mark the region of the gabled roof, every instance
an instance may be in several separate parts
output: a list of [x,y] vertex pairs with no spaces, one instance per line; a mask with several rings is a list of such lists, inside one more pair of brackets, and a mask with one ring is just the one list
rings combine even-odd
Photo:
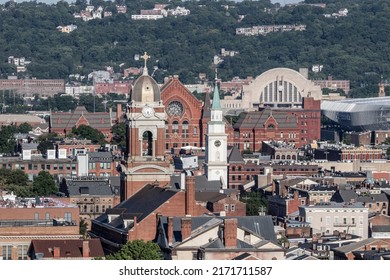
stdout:
[[107,128],[111,128],[112,124],[110,113],[106,112],[98,112],[92,113],[88,112],[84,106],[79,106],[72,112],[51,112],[51,119],[50,124],[52,128],[68,130],[72,129],[77,124],[81,117],[85,118],[91,127],[98,129]]
[[[83,258],[83,240],[32,240],[29,250],[29,254],[35,253],[35,255],[38,253],[43,253],[43,258],[54,258],[54,247],[58,247],[60,250],[60,258]],[[89,243],[89,258],[100,257],[104,257],[103,249],[101,243],[99,239],[90,239],[86,241]]]
[[297,117],[286,112],[282,111],[275,111],[268,107],[266,107],[260,111],[252,112],[245,112],[241,114],[238,120],[234,125],[234,129],[249,129],[264,128],[267,121],[271,116],[276,122],[279,128],[298,128],[297,121]]
[[[237,228],[247,231],[267,241],[273,242],[277,241],[271,216],[242,216],[240,217],[235,217],[237,220]],[[218,226],[223,223],[225,219],[229,219],[232,217],[212,216],[202,216],[198,217],[191,217],[191,235],[190,239]],[[182,240],[181,225],[181,217],[173,217],[173,244],[178,244],[184,240]],[[167,235],[167,217],[160,217],[160,223],[162,224],[166,237]],[[241,247],[239,248],[244,248],[247,243],[242,241],[236,245]],[[218,242],[214,240],[216,243],[211,244],[207,246],[217,246]],[[207,243],[203,246],[206,246]]]
[[[346,254],[360,249],[365,246],[373,243],[377,241],[381,241],[381,239],[372,238],[368,238],[361,241],[350,244],[336,248],[332,249],[333,251],[342,253]],[[389,243],[390,245],[390,240]]]
[[242,156],[240,151],[239,150],[236,146],[233,146],[228,156],[228,163],[244,163],[244,160]]
[[99,222],[116,228],[121,230],[125,230],[120,223],[114,224],[115,219],[110,222],[108,220],[108,214],[114,214],[113,211],[117,211],[116,215],[120,216],[116,219],[122,220],[127,218],[125,217],[132,217],[136,216],[138,223],[148,216],[161,206],[178,193],[178,191],[167,188],[163,188],[156,186],[151,185],[147,185],[131,197],[116,206],[97,218],[95,219]]

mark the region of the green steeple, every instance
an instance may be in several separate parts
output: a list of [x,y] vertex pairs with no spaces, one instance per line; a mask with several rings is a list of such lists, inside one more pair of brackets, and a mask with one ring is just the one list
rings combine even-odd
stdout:
[[212,109],[213,110],[221,110],[220,99],[218,87],[217,82],[217,78],[216,78],[214,90],[213,94]]

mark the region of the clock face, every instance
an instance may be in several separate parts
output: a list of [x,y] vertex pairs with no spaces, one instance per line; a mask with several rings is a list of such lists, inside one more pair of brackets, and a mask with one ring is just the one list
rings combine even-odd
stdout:
[[216,140],[214,143],[215,146],[217,147],[221,146],[221,141],[220,140]]
[[174,116],[172,115],[180,116],[184,113],[184,109],[182,104],[178,101],[173,101],[168,105],[167,110],[167,112],[169,116]]
[[153,116],[154,114],[154,109],[152,107],[146,106],[144,108],[143,106],[142,112],[143,116],[148,118]]

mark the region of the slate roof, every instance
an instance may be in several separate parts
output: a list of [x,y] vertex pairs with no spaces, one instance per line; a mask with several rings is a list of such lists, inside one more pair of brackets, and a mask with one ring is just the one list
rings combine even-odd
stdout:
[[61,185],[61,191],[65,193],[68,197],[84,195],[97,196],[113,196],[113,191],[108,180],[98,180],[100,181],[93,180],[89,181],[85,180],[76,181],[71,179],[66,179],[66,186]]
[[350,244],[336,248],[332,249],[332,250],[343,253],[345,254],[350,252],[355,251],[366,245],[368,245],[377,240],[378,239],[373,238],[369,238],[361,241]]
[[239,150],[236,146],[233,146],[230,150],[230,152],[228,156],[228,163],[244,163],[244,160],[242,156],[240,151]]
[[[43,258],[53,258],[53,247],[60,247],[60,258],[82,258],[83,240],[32,240],[29,250],[29,253],[32,253],[32,249],[36,253],[43,253]],[[104,257],[103,249],[101,243],[99,239],[89,239],[89,251],[90,249],[89,257],[93,258],[96,257]]]
[[[195,176],[195,190],[198,191],[212,191],[217,192],[221,189],[222,185],[220,181],[208,181],[206,176],[204,175],[200,175],[202,176]],[[177,176],[173,175],[175,176],[171,176],[171,179],[170,184],[173,188],[178,189],[180,189],[181,185],[181,181],[180,176],[181,175]]]
[[88,156],[88,157],[89,162],[94,162],[99,163],[101,162],[108,163],[113,161],[113,157],[111,152],[87,152]]
[[[261,237],[266,240],[276,242],[277,240],[275,235],[273,222],[271,216],[243,216],[241,217],[236,217],[238,223],[237,227],[248,231],[256,235]],[[224,219],[229,219],[232,217],[210,216],[201,216],[197,217],[191,217],[191,230],[192,228],[191,236],[195,236],[205,232],[212,228],[219,225],[223,223]],[[174,238],[173,243],[178,242],[182,242],[181,229],[181,217],[173,217],[173,236]],[[163,225],[166,237],[167,235],[167,217],[163,216],[164,217],[160,217],[160,221]],[[240,246],[246,246],[243,242],[237,245]],[[215,244],[211,246],[217,246]]]
[[213,203],[218,201],[227,197],[227,196],[228,195],[217,192],[196,192],[195,195],[195,200],[198,201],[205,202],[209,202]]
[[92,113],[88,112],[84,106],[79,106],[72,112],[52,112],[50,117],[51,119],[50,124],[52,128],[57,129],[61,129],[69,131],[75,126],[81,117],[85,118],[91,127],[98,129],[111,128],[112,124],[111,118],[109,112],[98,112]]
[[341,189],[338,191],[336,191],[331,200],[337,202],[341,203],[344,202],[349,202],[353,200],[356,201],[358,197],[358,196],[354,190],[348,189]]
[[254,112],[247,112],[240,114],[240,118],[238,120],[234,125],[234,129],[249,129],[264,128],[264,125],[269,117],[274,118],[277,123],[279,128],[298,128],[297,121],[297,117],[293,115],[288,114],[287,112],[279,111],[274,111],[269,107],[265,107],[263,110]]
[[[169,189],[151,185],[147,185],[131,197],[128,199],[122,202],[113,208],[106,211],[106,213],[96,218],[96,221],[118,229],[128,231],[123,228],[123,219],[127,217],[133,216],[137,216],[137,221],[138,223],[148,216],[170,199],[178,193],[176,190]],[[108,214],[113,214],[116,213],[120,216],[109,223],[108,220]]]

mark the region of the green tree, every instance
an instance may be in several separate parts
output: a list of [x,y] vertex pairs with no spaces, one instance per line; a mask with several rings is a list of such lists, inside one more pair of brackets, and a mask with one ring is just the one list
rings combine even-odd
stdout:
[[54,145],[51,141],[45,140],[40,142],[37,148],[41,153],[45,155],[46,154],[48,149],[54,149]]
[[86,236],[88,228],[88,225],[86,221],[85,220],[85,219],[80,218],[79,229],[80,236],[81,234],[84,238]]
[[49,172],[45,171],[41,171],[38,175],[34,180],[33,185],[33,190],[34,194],[41,196],[45,196],[49,195],[54,194],[58,191],[54,178]]
[[241,199],[241,201],[246,203],[246,214],[249,216],[255,216],[259,215],[259,212],[267,211],[267,200],[258,192],[249,192],[251,193],[246,193]]
[[78,128],[74,127],[72,129],[72,134],[78,138],[79,139],[88,139],[92,141],[92,143],[97,144],[97,143],[101,144],[105,143],[105,138],[103,134],[99,131],[98,130],[86,125],[80,125]]
[[15,147],[16,143],[14,136],[14,133],[16,133],[16,127],[14,126],[2,126],[0,130],[0,153],[12,153],[15,151]]
[[18,132],[23,133],[27,133],[32,130],[32,126],[29,123],[25,122],[21,124],[20,124],[17,129]]
[[107,256],[107,260],[162,260],[162,254],[160,248],[157,244],[150,241],[146,242],[142,240],[133,240],[135,241],[130,241],[125,244],[121,249],[121,250],[114,254]]
[[116,124],[113,126],[111,130],[113,135],[112,140],[112,144],[116,144],[123,150],[126,146],[126,124],[122,122],[123,123]]
[[0,169],[0,184],[4,186],[5,185],[13,185],[26,186],[28,183],[28,176],[21,170],[20,170]]

